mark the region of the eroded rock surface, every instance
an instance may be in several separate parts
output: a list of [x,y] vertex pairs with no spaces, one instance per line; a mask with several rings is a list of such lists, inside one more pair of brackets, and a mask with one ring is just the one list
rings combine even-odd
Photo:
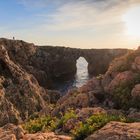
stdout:
[[135,140],[139,138],[140,136],[140,123],[132,123],[128,124],[119,122],[110,122],[98,131],[96,132],[92,135],[85,139],[86,140]]
[[[134,51],[131,51],[127,54],[123,56],[112,61],[107,72],[103,75],[99,75],[98,77],[94,77],[84,85],[78,89],[68,93],[57,102],[57,108],[54,109],[55,114],[57,112],[66,110],[66,108],[78,108],[100,106],[105,106],[111,108],[121,109],[128,110],[128,109],[133,107],[134,108],[140,109],[140,103],[139,105],[140,99],[140,84],[139,86],[140,80],[140,72],[138,68],[139,67],[139,63],[140,49],[138,49]],[[134,63],[135,65],[135,69],[131,67]]]
[[0,128],[0,139],[3,140],[71,140],[71,137],[66,136],[62,135],[56,135],[55,133],[51,132],[31,134],[26,134],[22,127],[20,126],[16,126],[12,124],[8,124]]
[[[23,41],[17,40],[9,40],[1,38],[0,40],[0,44],[4,46],[6,49],[9,55],[11,60],[17,63],[29,73],[33,74],[41,86],[45,87],[49,87],[53,86],[53,81],[58,80],[65,80],[74,77],[74,76],[76,72],[76,61],[79,57],[83,57],[87,60],[88,64],[88,68],[89,74],[96,75],[101,73],[105,73],[108,67],[110,62],[115,58],[124,55],[129,50],[125,49],[88,49],[76,49],[63,47],[59,47],[55,46],[56,47],[48,46],[37,46],[31,43],[27,43]],[[103,60],[105,61],[100,61]]]
[[0,94],[0,100],[1,100],[0,104],[1,108],[0,113],[1,113],[0,118],[0,125],[3,125],[9,122],[16,123],[22,119],[23,120],[27,118],[32,114],[39,111],[45,107],[46,107],[47,103],[42,97],[44,95],[48,96],[47,95],[46,91],[41,87],[39,85],[37,81],[34,77],[34,76],[26,72],[21,66],[16,63],[11,59],[5,46],[1,45],[0,46]]
[[21,126],[16,126],[12,124],[8,124],[0,128],[0,139],[3,140],[18,140],[22,139],[25,133],[25,132]]

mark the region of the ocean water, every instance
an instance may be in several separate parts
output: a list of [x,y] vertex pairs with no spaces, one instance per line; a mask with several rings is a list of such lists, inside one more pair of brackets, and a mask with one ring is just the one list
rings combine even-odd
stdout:
[[77,66],[77,72],[74,78],[75,79],[72,79],[68,81],[63,82],[59,82],[55,85],[55,89],[58,90],[63,94],[64,94],[70,89],[77,87],[77,88],[80,87],[86,83],[90,78],[88,72],[88,68],[87,70],[88,65],[87,60],[86,62],[85,58],[81,57],[77,60],[76,68]]
[[77,72],[75,76],[75,83],[74,81],[73,86],[78,87],[80,87],[86,83],[89,79],[88,68],[87,70],[88,65],[87,60],[86,62],[85,58],[81,57],[77,60],[77,65],[76,63],[77,68]]

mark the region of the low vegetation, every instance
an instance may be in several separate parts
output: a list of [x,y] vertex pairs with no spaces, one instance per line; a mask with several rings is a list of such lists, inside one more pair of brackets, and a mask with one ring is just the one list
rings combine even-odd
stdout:
[[67,112],[59,118],[58,118],[47,116],[39,118],[31,119],[27,122],[24,125],[23,123],[23,128],[29,132],[30,133],[35,133],[40,131],[47,132],[45,131],[50,131],[61,130],[61,133],[63,127],[68,120],[73,118],[77,119],[78,121],[78,123],[74,125],[76,126],[67,133],[72,136],[74,140],[82,140],[95,131],[99,129],[105,125],[109,122],[112,121],[116,121],[127,122],[127,123],[136,121],[137,120],[133,120],[127,119],[127,118],[123,116],[111,115],[103,114],[93,115],[89,117],[89,118],[84,121],[83,122],[79,120],[78,119],[78,117],[73,110],[70,110]]
[[62,113],[60,118],[59,118],[48,116],[46,116],[38,118],[32,118],[27,122],[24,124],[23,123],[23,128],[29,132],[30,133],[35,133],[39,131],[54,131],[54,130],[62,128],[65,123],[70,119],[72,118],[76,118],[77,117],[73,110],[71,110],[67,111],[64,115]]
[[50,131],[54,129],[55,125],[54,124],[56,120],[56,119],[49,116],[45,116],[45,117],[36,118],[32,120],[32,119],[27,122],[24,124],[23,123],[23,128],[29,132],[30,133],[35,133],[41,131]]
[[80,122],[79,125],[76,126],[74,130],[72,130],[72,133],[74,137],[74,140],[82,140],[87,137],[87,136],[91,134],[95,131],[100,129],[101,127],[105,126],[108,122],[112,121],[127,122],[127,123],[129,122],[133,122],[133,120],[127,119],[127,118],[123,116],[113,115],[101,114],[97,114],[99,115],[94,115],[90,117],[85,121],[87,122]]

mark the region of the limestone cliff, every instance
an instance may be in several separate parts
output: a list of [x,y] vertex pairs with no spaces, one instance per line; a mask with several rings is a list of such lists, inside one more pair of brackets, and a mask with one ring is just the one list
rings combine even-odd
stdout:
[[102,74],[105,73],[108,67],[110,62],[115,58],[121,56],[127,52],[129,50],[125,49],[79,49],[62,47],[44,46],[37,46],[31,43],[27,43],[23,41],[19,40],[11,40],[3,39],[4,38],[0,39],[0,44],[4,46],[5,46],[6,49],[11,60],[17,64],[18,64],[29,73],[33,74],[41,86],[45,87],[52,87],[53,85],[53,81],[58,80],[66,80],[75,76],[76,70],[76,61],[79,57],[83,57],[87,60],[88,64],[88,68],[89,74],[94,75]]
[[57,107],[54,109],[53,114],[57,115],[57,112],[67,110],[67,108],[81,108],[86,107],[101,106],[105,106],[111,108],[121,109],[128,110],[133,107],[134,108],[140,109],[140,103],[139,105],[140,99],[140,52],[140,48],[136,50],[128,52],[127,54],[123,56],[112,61],[107,71],[104,75],[100,75],[96,77],[94,77],[84,85],[78,89],[70,91],[57,102]]
[[33,75],[27,73],[19,64],[15,62],[13,57],[13,60],[8,53],[6,46],[0,44],[0,92],[0,109],[1,107],[0,114],[0,125],[6,124],[8,122],[16,123],[22,119],[23,120],[27,118],[32,114],[39,111],[45,107],[47,102],[42,98],[45,94],[47,97],[46,91],[41,87],[39,85],[37,81],[33,76]]

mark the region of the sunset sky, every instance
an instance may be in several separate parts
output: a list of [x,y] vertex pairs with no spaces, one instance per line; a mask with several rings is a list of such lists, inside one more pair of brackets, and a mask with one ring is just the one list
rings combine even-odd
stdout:
[[12,38],[14,35],[16,39],[21,39],[30,42],[32,42],[38,45],[51,45],[64,46],[78,48],[137,48],[140,44],[140,0],[0,0],[0,37]]

